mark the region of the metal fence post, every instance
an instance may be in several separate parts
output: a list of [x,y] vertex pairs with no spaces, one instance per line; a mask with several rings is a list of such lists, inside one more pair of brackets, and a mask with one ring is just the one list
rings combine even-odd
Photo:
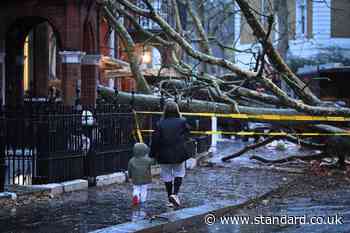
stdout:
[[[96,121],[95,123],[94,121],[92,125],[87,124],[83,125],[83,133],[86,137],[90,139],[90,148],[87,148],[87,145],[86,148],[81,151],[85,154],[84,159],[84,171],[85,175],[88,179],[89,185],[93,185],[93,187],[96,183],[96,178],[97,174],[96,167],[96,140],[98,127],[97,129]],[[87,122],[87,119],[84,120]],[[84,117],[88,117],[87,115]]]

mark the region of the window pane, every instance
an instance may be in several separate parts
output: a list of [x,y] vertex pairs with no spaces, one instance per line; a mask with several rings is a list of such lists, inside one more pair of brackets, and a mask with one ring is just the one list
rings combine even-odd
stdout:
[[332,0],[331,9],[331,36],[334,37],[350,37],[350,28],[348,24],[346,23],[350,21],[350,1],[348,0]]

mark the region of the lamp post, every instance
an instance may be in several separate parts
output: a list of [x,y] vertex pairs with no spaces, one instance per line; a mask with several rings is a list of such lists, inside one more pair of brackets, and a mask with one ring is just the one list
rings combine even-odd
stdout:
[[152,53],[150,49],[148,48],[143,48],[142,56],[141,61],[142,64],[144,68],[146,68],[150,66],[152,62]]

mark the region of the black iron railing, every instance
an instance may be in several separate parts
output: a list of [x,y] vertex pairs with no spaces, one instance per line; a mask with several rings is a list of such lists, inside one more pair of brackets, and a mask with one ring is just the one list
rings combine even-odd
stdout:
[[85,107],[80,110],[59,105],[38,105],[27,109],[25,105],[22,109],[2,109],[0,121],[0,172],[6,176],[0,180],[0,184],[29,184],[55,182],[100,175],[127,169],[127,163],[131,155],[131,150],[134,143],[133,131],[134,123],[132,113],[128,107],[107,105],[94,108]]

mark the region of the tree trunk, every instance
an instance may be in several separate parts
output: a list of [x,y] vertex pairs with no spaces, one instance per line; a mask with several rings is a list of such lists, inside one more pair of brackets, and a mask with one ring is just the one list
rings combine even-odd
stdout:
[[[209,101],[194,100],[190,101],[184,100],[179,100],[178,104],[182,111],[194,112],[203,113],[221,113],[225,114],[232,113],[237,113],[234,109],[232,105],[228,104]],[[127,92],[119,92],[116,98],[117,104],[129,104],[133,101],[135,107],[140,108],[144,108],[146,107],[155,111],[161,111],[160,106],[161,101],[161,97],[154,95],[138,94],[134,94]],[[292,115],[302,115],[302,114],[292,109],[261,108],[242,106],[238,106],[239,113],[246,114],[252,114],[256,115],[267,114]],[[105,91],[111,95],[114,95],[114,90],[103,86],[99,86],[101,91]]]

